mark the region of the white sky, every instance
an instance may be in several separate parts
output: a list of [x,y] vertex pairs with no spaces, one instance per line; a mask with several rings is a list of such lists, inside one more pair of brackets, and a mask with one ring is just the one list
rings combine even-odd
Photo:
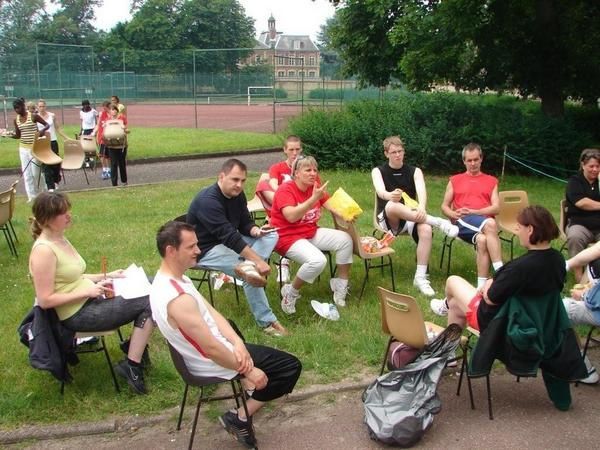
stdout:
[[[325,23],[326,19],[334,15],[335,9],[328,0],[270,0],[239,0],[245,10],[247,15],[255,19],[255,27],[257,34],[267,30],[267,20],[272,13],[275,18],[277,30],[289,34],[309,34],[315,41],[321,25]],[[105,0],[103,6],[97,9],[96,14],[97,19],[95,23],[96,27],[107,31],[119,21],[125,21],[129,19],[129,10],[130,0]]]

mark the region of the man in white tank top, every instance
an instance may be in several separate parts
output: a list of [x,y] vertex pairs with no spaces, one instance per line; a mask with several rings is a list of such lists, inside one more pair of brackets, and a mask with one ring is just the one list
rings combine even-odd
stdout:
[[219,419],[224,428],[246,446],[251,448],[256,446],[251,416],[267,402],[289,393],[293,390],[301,371],[301,363],[295,356],[269,347],[245,343],[225,318],[200,295],[189,278],[183,274],[186,270],[196,265],[196,259],[200,252],[194,227],[184,222],[168,222],[157,233],[157,245],[162,261],[152,285],[150,300],[153,316],[161,332],[172,346],[181,354],[190,372],[196,376],[230,379],[243,374],[245,387],[254,390],[247,402],[248,418],[243,407],[225,412]]

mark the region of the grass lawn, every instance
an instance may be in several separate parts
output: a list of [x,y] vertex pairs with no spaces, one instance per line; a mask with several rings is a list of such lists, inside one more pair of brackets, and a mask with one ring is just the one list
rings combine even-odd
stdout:
[[[165,344],[159,332],[155,332],[151,341],[152,368],[146,377],[150,395],[140,396],[131,393],[126,385],[120,394],[116,394],[102,354],[81,356],[81,364],[71,369],[75,381],[66,387],[64,397],[59,394],[59,383],[48,373],[31,369],[28,363],[26,349],[18,342],[16,328],[33,303],[33,289],[27,274],[27,262],[31,241],[26,229],[30,210],[24,198],[19,197],[14,222],[20,241],[18,245],[19,258],[10,257],[5,241],[0,239],[0,269],[3,274],[0,284],[0,293],[4,306],[0,321],[0,335],[3,343],[0,361],[3,373],[0,383],[1,428],[12,428],[31,423],[89,421],[120,414],[150,414],[177,405],[180,399],[182,384],[172,364]],[[373,271],[362,301],[356,298],[365,269],[355,257],[351,283],[354,287],[337,323],[319,318],[310,307],[310,299],[331,301],[327,275],[313,285],[304,287],[295,316],[287,317],[280,310],[275,276],[269,277],[268,296],[274,311],[292,334],[289,338],[278,339],[265,336],[256,327],[243,296],[237,305],[231,284],[216,292],[215,306],[226,316],[235,320],[249,341],[275,346],[296,354],[303,362],[304,370],[299,383],[304,386],[314,383],[329,383],[366,372],[375,375],[378,371],[386,338],[381,332],[379,306],[375,289],[378,284],[390,288],[389,276]],[[173,182],[144,186],[75,193],[69,195],[73,204],[74,225],[67,235],[87,261],[89,272],[99,272],[101,255],[107,256],[110,270],[135,262],[152,275],[160,263],[154,243],[155,230],[164,222],[184,212],[197,191],[213,181],[199,180],[192,182]],[[322,172],[322,180],[329,180],[330,193],[341,186],[360,203],[365,212],[357,221],[363,235],[370,235],[373,194],[369,173],[353,172]],[[401,237],[395,241],[394,267],[398,291],[416,296],[427,319],[445,326],[445,319],[432,315],[426,298],[418,293],[412,285],[415,263],[415,248],[411,238]],[[500,190],[523,189],[528,190],[530,202],[547,206],[558,220],[559,202],[564,188],[562,184],[533,177],[509,177],[501,183]],[[474,255],[471,246],[455,243],[452,260],[452,272],[474,281],[476,277]],[[435,234],[430,266],[432,285],[441,297],[446,273],[438,268],[442,237],[439,232]],[[432,177],[427,179],[430,213],[437,214],[448,178]],[[122,357],[115,337],[108,337],[114,362]],[[320,225],[329,226],[332,219],[326,214]],[[248,186],[255,186],[255,173],[248,182]],[[125,335],[129,334],[129,327],[124,327]],[[517,247],[517,255],[524,249]],[[506,246],[503,254],[508,258]]]
[[[139,159],[166,156],[200,154],[207,154],[233,150],[237,151],[264,148],[282,147],[283,137],[271,134],[210,129],[168,128],[147,128],[135,127],[129,135],[129,146],[128,159]],[[0,141],[0,168],[11,168],[20,167],[18,152],[18,140],[3,138]],[[65,132],[68,136],[74,136],[80,129],[75,126],[64,126]],[[59,145],[62,150],[62,137],[59,136]]]

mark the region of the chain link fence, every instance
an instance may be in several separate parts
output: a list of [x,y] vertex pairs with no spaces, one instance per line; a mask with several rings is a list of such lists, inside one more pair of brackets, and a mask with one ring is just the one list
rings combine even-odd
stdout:
[[142,102],[157,104],[168,103],[203,105],[220,104],[259,105],[272,105],[274,125],[278,108],[296,104],[302,112],[307,107],[337,107],[345,101],[359,97],[377,97],[378,89],[357,90],[355,80],[341,80],[338,61],[331,55],[300,56],[299,51],[280,55],[274,49],[196,49],[153,51],[125,50],[114,52],[99,52],[88,46],[41,43],[34,45],[29,53],[8,55],[0,58],[0,99],[4,100],[5,118],[7,107],[12,114],[12,99],[19,96],[28,99],[44,98],[53,109],[71,109],[80,105],[83,98],[97,105],[116,94],[127,104]]

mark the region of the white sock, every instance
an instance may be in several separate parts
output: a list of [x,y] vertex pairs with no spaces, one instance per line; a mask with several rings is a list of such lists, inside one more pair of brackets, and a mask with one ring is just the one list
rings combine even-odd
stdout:
[[425,223],[433,227],[435,227],[439,228],[441,224],[443,219],[439,218],[440,217],[435,217],[428,214],[426,218],[426,219]]
[[503,266],[503,262],[501,261],[495,261],[497,262],[492,262],[492,265],[495,272],[496,272]]
[[290,284],[290,293],[295,296],[295,295],[299,295],[299,290],[295,289],[293,285]]
[[415,278],[425,278],[427,274],[427,265],[417,265],[416,267]]
[[485,283],[487,279],[487,277],[477,277],[477,289],[482,288]]

